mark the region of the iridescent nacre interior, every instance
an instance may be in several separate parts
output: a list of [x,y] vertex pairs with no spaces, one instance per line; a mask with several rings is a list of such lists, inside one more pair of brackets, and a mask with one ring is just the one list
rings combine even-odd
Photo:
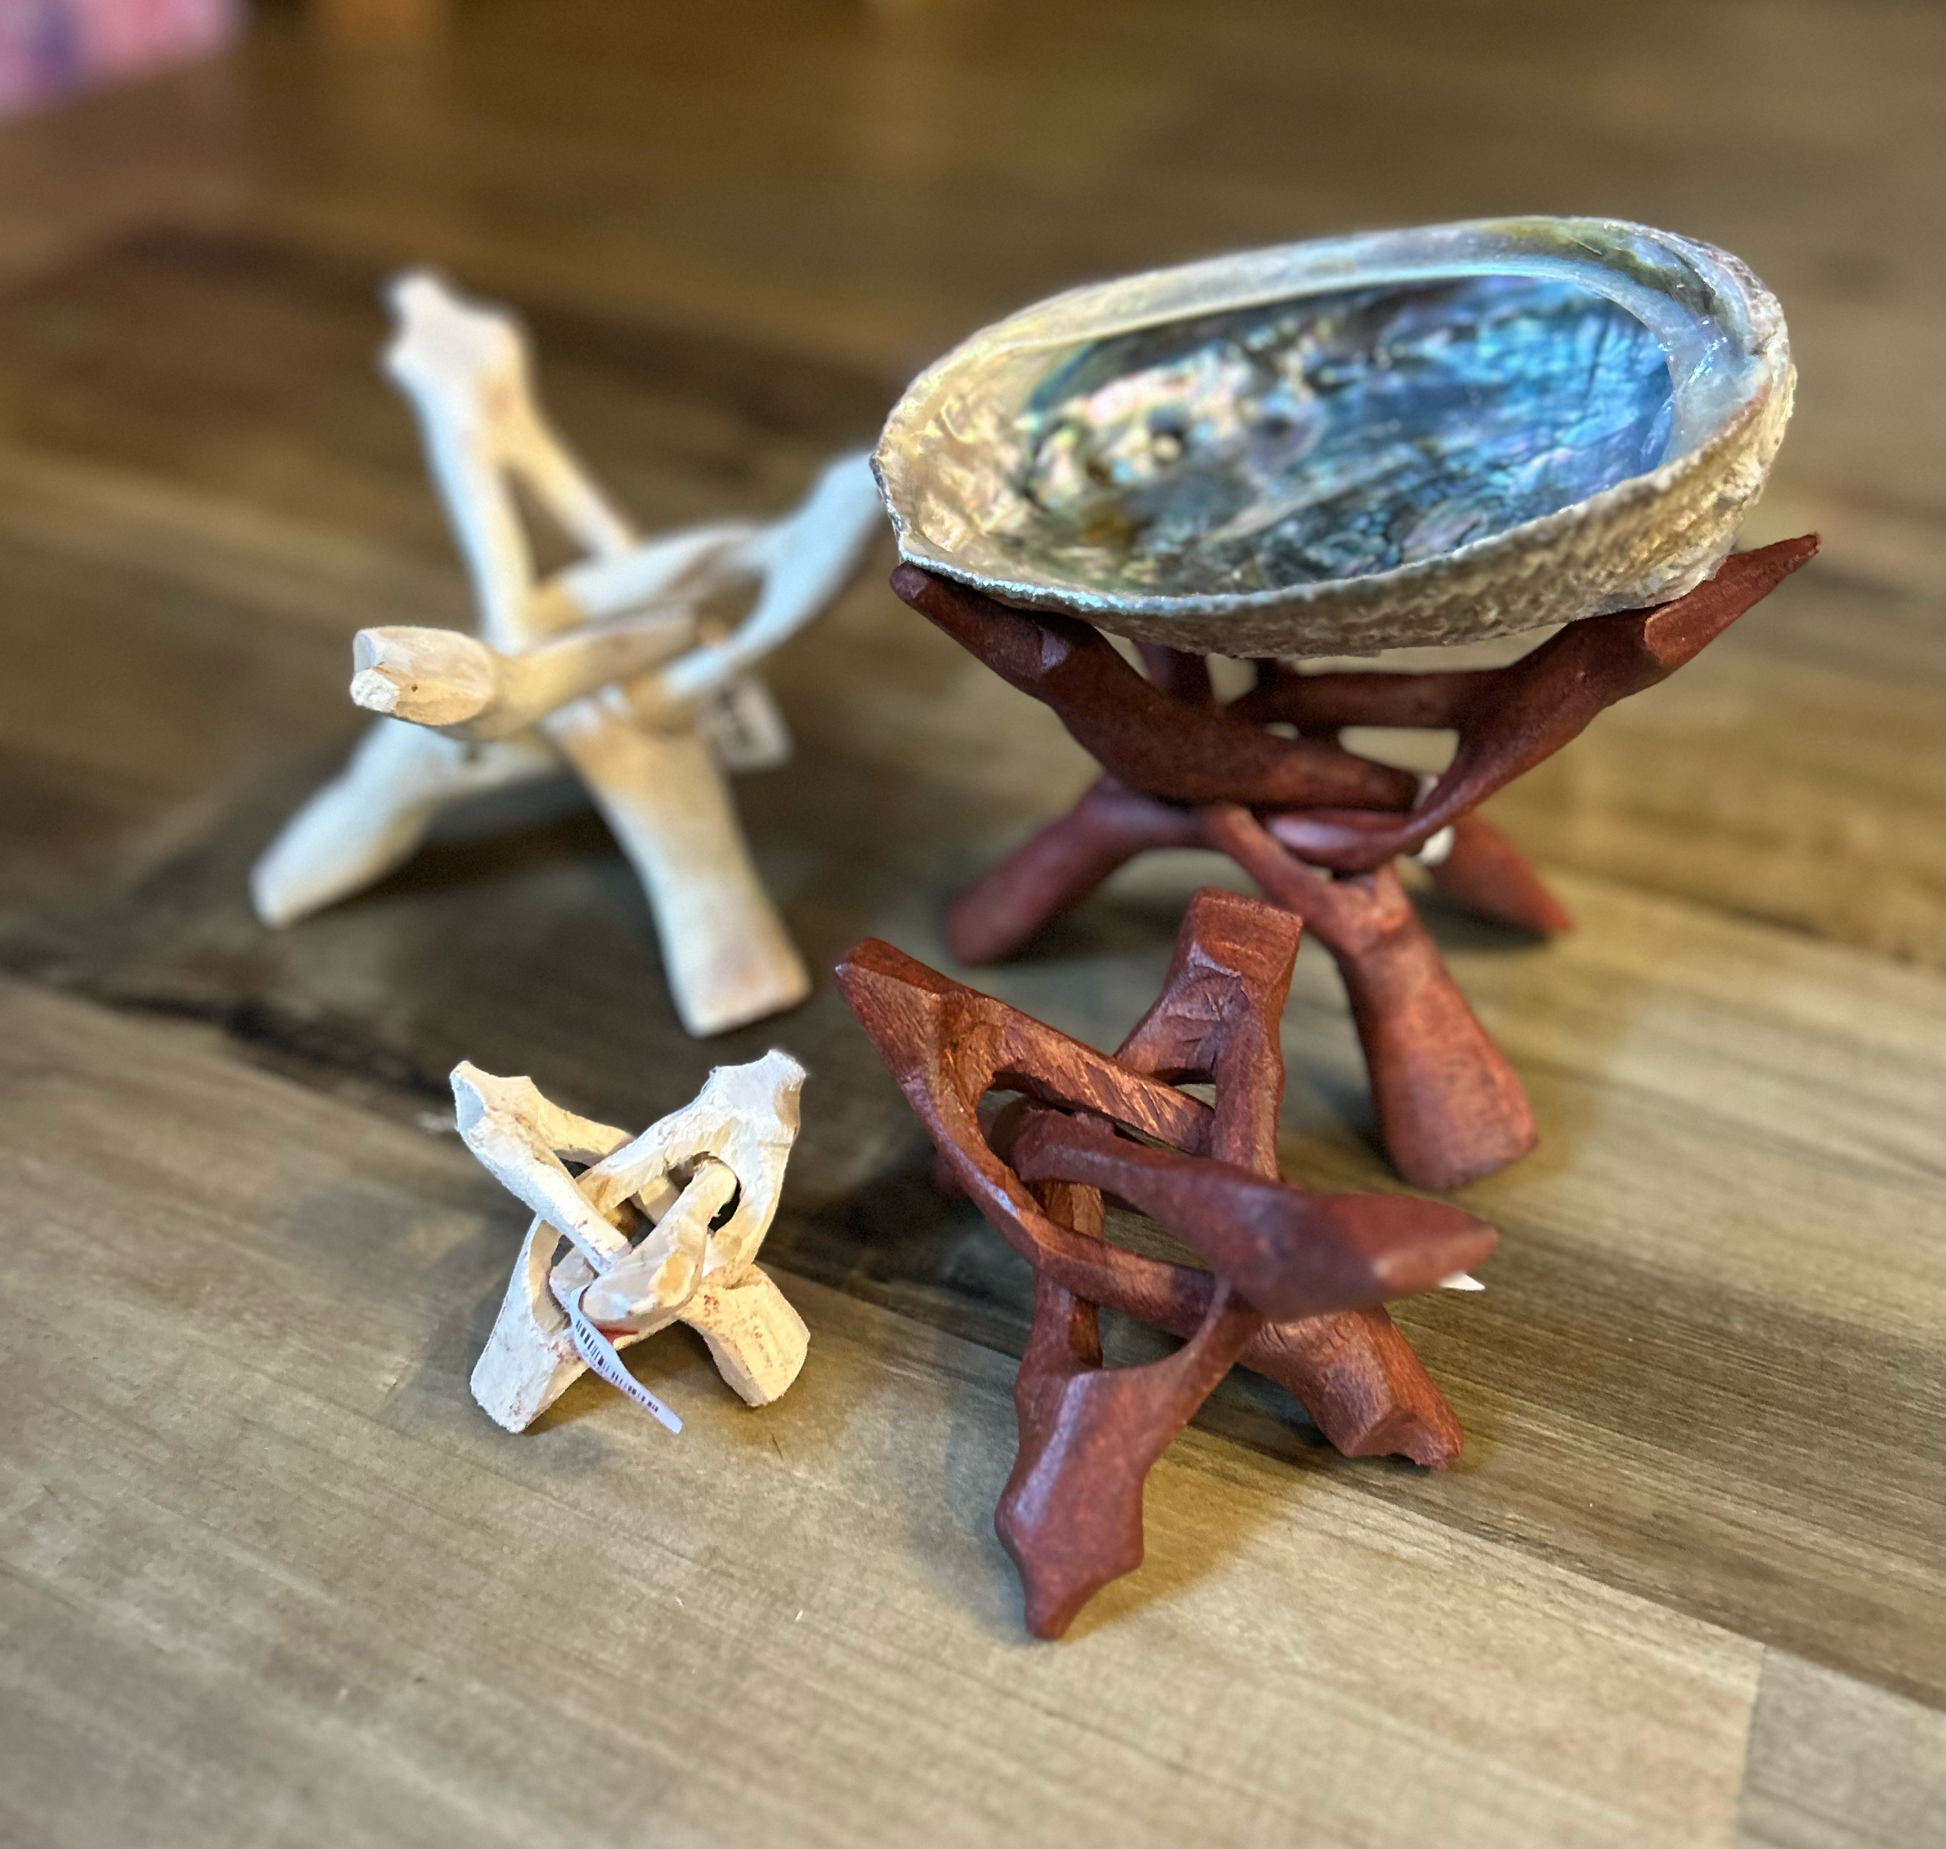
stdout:
[[1020,565],[1102,593],[1241,594],[1362,576],[1423,560],[1567,506],[1660,464],[1669,438],[1673,392],[1667,356],[1651,330],[1618,304],[1567,281],[1500,274],[1306,297],[1123,333],[1054,356],[1000,441],[1003,490],[989,499],[981,526]]

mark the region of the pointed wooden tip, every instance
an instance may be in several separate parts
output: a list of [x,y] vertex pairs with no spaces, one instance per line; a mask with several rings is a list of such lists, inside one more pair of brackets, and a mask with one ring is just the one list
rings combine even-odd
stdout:
[[917,607],[920,599],[937,582],[933,575],[909,561],[902,560],[891,572],[889,582],[896,595],[907,604]]
[[354,639],[351,699],[363,709],[429,726],[452,726],[479,715],[499,691],[501,660],[494,651],[476,638],[453,630],[412,627],[386,627],[361,630]]

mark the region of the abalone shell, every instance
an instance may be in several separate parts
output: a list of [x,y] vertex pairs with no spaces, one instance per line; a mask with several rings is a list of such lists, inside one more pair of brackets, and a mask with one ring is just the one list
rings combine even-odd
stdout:
[[1615,221],[1530,219],[1473,223],[1288,246],[1125,279],[1055,297],[976,335],[915,380],[889,420],[873,463],[905,557],[1016,604],[1063,610],[1138,639],[1227,654],[1341,654],[1490,637],[1679,596],[1720,564],[1781,440],[1794,380],[1778,304],[1733,256],[1687,239]]

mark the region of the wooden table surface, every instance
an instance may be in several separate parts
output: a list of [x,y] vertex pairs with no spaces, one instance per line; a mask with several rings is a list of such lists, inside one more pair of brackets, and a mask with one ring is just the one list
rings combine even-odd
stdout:
[[[230,58],[0,128],[0,1841],[39,1844],[1910,1844],[1946,1842],[1946,388],[1941,13],[1914,4],[1404,5],[609,4],[481,0],[440,33],[336,34],[274,8]],[[464,587],[403,408],[375,373],[381,278],[421,259],[529,314],[558,420],[645,526],[782,508],[829,451],[868,441],[909,373],[978,323],[1077,279],[1345,228],[1531,209],[1628,215],[1737,250],[1782,296],[1801,372],[1800,409],[1751,539],[1822,528],[1825,554],[1668,685],[1623,706],[1492,807],[1579,914],[1577,934],[1538,948],[1433,909],[1435,934],[1535,1099],[1540,1152],[1459,1198],[1504,1229],[1483,1297],[1412,1301],[1401,1316],[1470,1434],[1453,1472],[1336,1457],[1267,1385],[1231,1380],[1150,1480],[1147,1564],[1098,1598],[1065,1644],[1033,1644],[989,1521],[1007,1466],[1029,1276],[975,1216],[930,1192],[920,1132],[826,982],[797,1014],[705,1045],[676,1028],[640,892],[573,787],[546,784],[458,815],[409,869],[356,902],[273,936],[247,910],[249,862],[355,737],[346,641],[364,623],[465,621]],[[466,1393],[525,1219],[450,1135],[443,1074],[464,1056],[609,1121],[644,1123],[771,1043],[809,1064],[805,1133],[768,1254],[814,1332],[802,1381],[761,1414],[735,1403],[686,1332],[634,1352],[690,1425],[679,1441],[585,1382],[530,1436],[501,1434]],[[815,965],[872,931],[937,962],[942,900],[1088,779],[1065,733],[890,598],[889,547],[831,615],[772,664],[799,757],[737,786],[758,859]],[[1223,869],[1184,855],[1134,868],[988,986],[1065,1029],[1111,1044],[1155,990],[1186,893]],[[1285,1169],[1324,1185],[1391,1187],[1330,962],[1310,949],[1289,1006]]]

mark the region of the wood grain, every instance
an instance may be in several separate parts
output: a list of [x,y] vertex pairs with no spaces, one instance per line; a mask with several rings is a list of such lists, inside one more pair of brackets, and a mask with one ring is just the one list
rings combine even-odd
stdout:
[[[235,56],[0,129],[0,1309],[0,1839],[27,1844],[1072,1841],[1897,1844],[1941,1834],[1938,1720],[1946,1705],[1946,479],[1940,446],[1940,15],[1904,5],[1319,7],[1131,0],[1115,14],[1009,5],[472,6],[419,46],[336,48],[268,5]],[[1426,906],[1442,951],[1534,1100],[1539,1151],[1459,1200],[1503,1230],[1484,1296],[1410,1301],[1399,1318],[1470,1433],[1457,1472],[1334,1459],[1278,1390],[1233,1376],[1150,1481],[1147,1560],[1052,1651],[1029,1646],[987,1513],[1007,1473],[1028,1271],[929,1183],[918,1127],[828,986],[776,1025],[699,1048],[672,1018],[639,890],[569,784],[540,785],[455,816],[409,871],[287,935],[257,929],[242,884],[252,856],[360,729],[343,691],[357,627],[461,620],[466,597],[404,413],[374,372],[382,274],[427,259],[528,314],[555,415],[643,526],[783,509],[830,451],[868,439],[909,373],[979,323],[1071,281],[1312,232],[1534,207],[1626,213],[1734,248],[1784,299],[1802,377],[1798,415],[1750,543],[1819,526],[1827,551],[1680,676],[1618,707],[1489,810],[1562,890],[1580,929],[1540,948]],[[809,1066],[804,1135],[767,1251],[814,1331],[804,1379],[776,1408],[742,1409],[682,1337],[642,1361],[691,1426],[676,1442],[590,1386],[525,1441],[498,1435],[465,1395],[523,1221],[434,1123],[461,1056],[614,1122],[648,1122],[774,1042]],[[883,585],[882,567],[773,663],[799,760],[736,785],[757,861],[814,966],[873,933],[942,968],[946,898],[1078,794],[1092,770],[1056,721],[899,607]],[[984,988],[1068,1033],[1110,1045],[1157,990],[1185,898],[1224,863],[1185,853],[1129,868]],[[1284,1014],[1283,1166],[1315,1187],[1388,1187],[1342,992],[1313,945]],[[764,1775],[723,1732],[742,1711],[762,1728]]]
[[[10,1430],[4,1465],[8,1807],[54,1840],[573,1842],[658,1820],[656,1840],[1054,1842],[1085,1826],[1126,1841],[1421,1840],[1429,1828],[1509,1843],[1681,1842],[1699,1817],[1728,1827],[1759,1660],[1755,1645],[1544,1561],[1193,1434],[1154,1473],[1149,1564],[1090,1613],[1073,1650],[1038,1650],[1020,1637],[1011,1583],[985,1520],[1012,1448],[1007,1361],[813,1286],[795,1286],[817,1336],[794,1393],[759,1413],[741,1407],[682,1337],[640,1351],[644,1378],[691,1422],[682,1442],[580,1383],[530,1440],[499,1433],[464,1391],[521,1220],[457,1147],[243,1068],[200,1037],[9,986],[0,993],[11,1126],[3,1180],[18,1221],[4,1278]],[[105,1175],[88,1163],[104,1120],[146,1124],[144,1147]],[[80,1726],[108,1775],[77,1780],[62,1738]],[[701,1718],[714,1713],[752,1731],[734,1744]]]
[[1751,1728],[1737,1839],[1738,1849],[1874,1849],[1933,1840],[1946,1825],[1946,1716],[1776,1651],[1765,1652]]

